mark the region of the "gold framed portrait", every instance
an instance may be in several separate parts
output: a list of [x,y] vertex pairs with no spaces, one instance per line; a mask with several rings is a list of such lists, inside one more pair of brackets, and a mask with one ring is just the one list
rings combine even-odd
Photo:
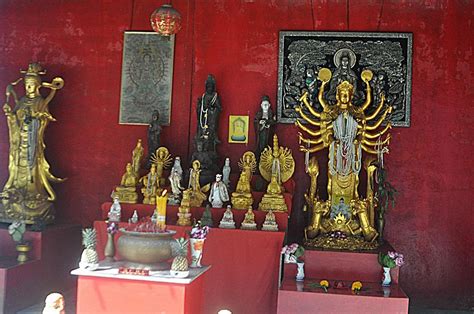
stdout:
[[248,143],[249,123],[249,116],[229,115],[229,130],[228,143],[235,143],[246,144]]

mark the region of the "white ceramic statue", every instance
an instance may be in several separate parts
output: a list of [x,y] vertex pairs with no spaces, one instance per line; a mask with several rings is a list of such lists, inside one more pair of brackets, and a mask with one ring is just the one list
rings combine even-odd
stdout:
[[228,204],[226,211],[225,211],[222,219],[219,224],[219,228],[234,229],[235,229],[235,223],[233,217],[233,215],[230,204],[229,206]]
[[45,302],[45,306],[42,312],[42,314],[65,314],[65,306],[64,297],[59,293],[51,293],[46,297]]
[[121,206],[119,202],[119,199],[116,195],[113,200],[113,204],[112,204],[108,213],[108,218],[109,222],[120,222],[121,216]]
[[180,178],[182,178],[183,174],[183,170],[181,166],[181,161],[179,156],[176,156],[174,162],[173,166],[171,170],[171,174],[173,171],[177,171],[179,175]]
[[230,158],[226,157],[225,162],[222,172],[223,176],[222,180],[229,190],[230,186],[230,175],[231,171],[230,162]]
[[210,190],[209,199],[213,208],[222,208],[224,203],[225,202],[229,201],[229,197],[227,189],[227,187],[222,180],[222,175],[217,173],[216,177],[216,181],[212,183]]
[[275,216],[272,210],[269,210],[266,215],[265,220],[262,226],[262,230],[265,231],[278,231],[278,224],[277,224]]

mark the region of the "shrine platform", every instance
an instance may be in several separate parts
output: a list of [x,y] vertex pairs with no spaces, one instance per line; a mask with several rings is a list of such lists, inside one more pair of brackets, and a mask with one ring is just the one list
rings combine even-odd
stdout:
[[[378,261],[378,252],[396,251],[387,243],[373,251],[354,251],[306,250],[304,258],[305,262],[305,280],[299,283],[295,280],[297,269],[296,264],[283,264],[283,278],[278,293],[277,313],[306,313],[313,312],[336,313],[408,313],[409,299],[399,285],[399,267],[391,268],[392,285],[388,287],[382,287],[381,283],[383,270]],[[363,286],[361,291],[357,294],[351,290],[351,286],[354,281],[360,281]],[[329,281],[330,285],[327,292],[317,286],[322,279]],[[343,286],[336,288],[336,282]]]
[[17,263],[17,254],[14,242],[8,233],[8,224],[1,224],[0,229],[0,313],[14,313],[19,310],[40,302],[44,302],[45,297],[50,293],[56,291],[66,291],[75,287],[77,281],[68,275],[70,270],[76,267],[81,253],[81,227],[77,225],[69,225],[61,224],[49,226],[40,232],[27,231],[23,238],[33,246],[28,255],[30,260],[24,263]]

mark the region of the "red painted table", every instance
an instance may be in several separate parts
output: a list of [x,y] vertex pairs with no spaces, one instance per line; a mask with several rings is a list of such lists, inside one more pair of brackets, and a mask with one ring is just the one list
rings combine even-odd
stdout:
[[[212,228],[204,244],[203,265],[213,265],[204,278],[203,287],[204,294],[203,313],[216,313],[222,309],[228,309],[235,313],[275,313],[277,304],[280,256],[284,237],[284,232],[251,231],[244,230]],[[93,226],[97,231],[97,250],[101,259],[103,258],[104,247],[107,240],[106,225],[104,221],[96,221]],[[175,237],[184,236],[191,227],[167,226],[168,229],[177,231]],[[126,222],[119,225],[126,226]],[[117,259],[121,257],[116,254]]]
[[178,279],[167,276],[167,272],[151,272],[149,276],[118,275],[118,268],[93,271],[87,271],[79,269],[74,270],[70,273],[78,276],[77,301],[77,313],[177,313],[201,313],[203,297],[203,280],[209,267],[191,269],[189,278]]

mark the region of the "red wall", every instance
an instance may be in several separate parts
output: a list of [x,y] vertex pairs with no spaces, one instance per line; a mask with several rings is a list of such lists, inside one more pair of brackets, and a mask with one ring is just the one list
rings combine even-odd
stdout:
[[[231,156],[234,169],[239,156],[246,150],[255,148],[253,138],[247,146],[226,143],[228,114],[255,114],[262,94],[268,94],[275,107],[277,86],[278,34],[280,30],[399,31],[414,33],[411,127],[393,129],[393,140],[387,161],[392,182],[399,190],[397,205],[388,215],[387,237],[393,245],[407,256],[407,263],[402,270],[401,282],[414,303],[436,307],[473,307],[472,269],[473,225],[472,133],[473,113],[472,92],[473,54],[473,3],[469,1],[396,1],[254,0],[181,0],[172,3],[182,13],[184,26],[176,38],[171,125],[163,130],[162,141],[174,155],[180,155],[185,161],[193,149],[189,140],[194,135],[196,99],[204,90],[204,80],[209,72],[215,75],[223,106],[220,135],[224,143],[219,148],[223,156]],[[118,125],[123,30],[150,30],[149,15],[163,1],[150,0],[24,1],[4,0],[0,4],[0,87],[16,79],[30,61],[41,61],[48,70],[47,79],[59,74],[67,82],[49,107],[58,122],[51,124],[47,133],[47,156],[56,175],[68,177],[68,182],[55,187],[59,198],[57,204],[59,220],[90,224],[97,216],[100,204],[108,199],[113,186],[119,182],[124,167],[138,138],[146,139],[146,127]],[[296,178],[303,179],[302,154],[297,152],[296,129],[290,125],[280,125],[276,128],[283,144],[292,148],[298,164]],[[0,119],[0,181],[5,182],[7,175],[8,138],[4,117]],[[302,214],[297,208],[292,218],[292,233],[302,229]],[[297,190],[302,191],[306,187],[300,183]]]

